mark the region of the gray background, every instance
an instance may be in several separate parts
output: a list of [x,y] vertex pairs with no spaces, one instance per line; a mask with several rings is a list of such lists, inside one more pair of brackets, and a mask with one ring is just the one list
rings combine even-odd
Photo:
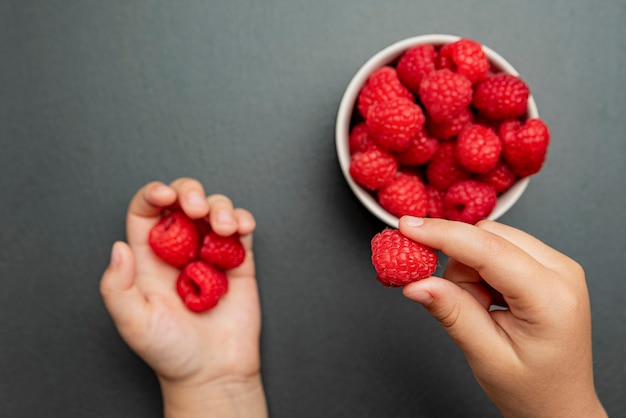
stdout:
[[368,240],[384,226],[356,201],[340,172],[334,148],[334,118],[343,91],[358,67],[378,50],[399,39],[427,33],[448,33],[473,38],[506,56],[527,81],[553,137],[548,162],[515,207],[500,220],[527,231],[579,261],[587,272],[593,312],[595,369],[598,393],[612,416],[624,415],[626,386],[625,210],[626,8],[625,1],[332,1],[328,0],[200,1],[6,0],[0,3],[0,244],[0,406],[5,417],[153,417],[161,414],[161,399],[153,373],[120,340],[99,298],[98,281],[107,263],[112,242],[123,238],[126,204],[137,189],[150,180],[170,181],[183,175],[198,178],[209,192],[222,192],[257,215],[256,254],[263,311],[262,362],[267,396],[273,417],[490,417],[499,415],[475,381],[461,353],[422,308],[375,282]]

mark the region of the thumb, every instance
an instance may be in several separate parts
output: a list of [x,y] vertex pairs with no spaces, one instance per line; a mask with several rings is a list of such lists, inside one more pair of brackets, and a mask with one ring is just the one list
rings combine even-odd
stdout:
[[128,244],[121,242],[116,242],[113,246],[111,252],[111,261],[103,275],[100,282],[100,292],[106,307],[114,322],[119,326],[132,320],[138,311],[145,309],[146,301],[136,284],[135,279],[135,260],[134,255]]
[[478,300],[467,291],[450,281],[437,277],[431,277],[405,285],[403,289],[404,296],[423,305],[430,314],[440,323],[451,338],[461,349],[470,360],[485,361],[492,357],[497,343],[504,343],[504,335],[487,310]]

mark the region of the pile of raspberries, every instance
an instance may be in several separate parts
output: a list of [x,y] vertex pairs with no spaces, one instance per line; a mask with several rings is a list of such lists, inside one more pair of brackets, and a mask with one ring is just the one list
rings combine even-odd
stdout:
[[228,280],[225,272],[242,264],[245,258],[246,252],[238,234],[227,236],[220,235],[211,229],[207,219],[193,220],[179,210],[166,212],[150,231],[148,241],[151,248],[160,259],[181,270],[176,282],[176,291],[190,311],[203,312],[214,308],[228,289]]
[[521,78],[501,71],[490,63],[480,44],[470,39],[462,38],[457,41],[441,46],[421,45],[410,48],[395,61],[374,71],[359,92],[349,136],[350,160],[350,175],[356,183],[372,193],[382,208],[398,218],[404,215],[436,217],[474,224],[491,213],[499,195],[507,190],[518,180],[539,172],[546,158],[550,137],[548,126],[540,119],[527,117],[529,88]]

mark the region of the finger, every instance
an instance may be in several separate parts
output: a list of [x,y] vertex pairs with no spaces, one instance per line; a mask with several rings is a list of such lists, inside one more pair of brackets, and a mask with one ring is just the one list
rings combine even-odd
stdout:
[[234,234],[238,228],[232,201],[224,195],[220,194],[213,194],[206,199],[209,206],[209,211],[208,218],[212,229],[218,234],[224,236],[228,236]]
[[108,267],[104,273],[100,282],[100,292],[107,309],[118,328],[123,328],[143,317],[141,313],[147,309],[147,303],[145,298],[135,282],[135,261],[132,251],[128,245],[122,242],[116,242],[113,246],[111,253],[111,261]]
[[406,297],[423,305],[434,318],[438,320],[448,334],[470,359],[483,362],[494,362],[493,353],[503,354],[502,350],[508,350],[510,346],[507,342],[507,337],[503,330],[493,321],[488,311],[470,294],[450,281],[434,277],[407,284],[402,291]]
[[569,263],[571,259],[558,251],[547,245],[538,239],[525,232],[507,225],[492,221],[484,220],[476,224],[477,227],[500,236],[518,246],[534,258],[547,267],[557,270],[564,265]]
[[483,278],[479,275],[477,271],[461,263],[454,259],[449,259],[444,270],[443,277],[448,280],[454,283],[469,293],[487,310],[492,304],[492,295],[485,286]]
[[467,223],[451,221],[440,219],[425,219],[409,217],[402,217],[399,224],[400,231],[409,238],[439,250],[454,259],[477,271],[482,278],[504,296],[511,308],[516,307],[522,309],[531,306],[540,294],[545,286],[546,269],[537,260],[517,246],[500,236]]
[[242,236],[250,234],[255,230],[256,226],[256,222],[254,217],[248,210],[240,208],[236,208],[234,211],[234,216],[236,220],[237,226],[237,232]]
[[151,182],[140,189],[131,200],[128,210],[127,217],[127,235],[129,244],[134,248],[138,246],[147,245],[148,234],[150,230],[158,221],[165,207],[172,205],[176,200],[176,192],[171,188],[160,182]]
[[201,183],[195,179],[187,178],[179,178],[171,183],[171,187],[176,192],[180,206],[184,213],[192,219],[198,219],[206,216],[209,210],[209,206],[206,199],[204,189]]

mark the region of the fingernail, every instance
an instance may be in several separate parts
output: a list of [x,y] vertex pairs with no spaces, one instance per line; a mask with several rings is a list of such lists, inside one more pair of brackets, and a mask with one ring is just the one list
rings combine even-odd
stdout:
[[115,267],[119,266],[119,265],[121,261],[121,256],[118,244],[114,243],[111,250],[110,262],[111,266]]
[[187,200],[190,205],[197,206],[201,206],[206,204],[206,199],[198,193],[196,192],[192,192],[187,196]]
[[416,227],[420,226],[424,223],[424,219],[420,217],[409,216],[405,216],[405,222],[407,226],[412,227]]
[[426,292],[422,292],[418,291],[409,295],[410,299],[421,304],[426,306],[432,303],[433,299],[432,295]]
[[220,211],[217,216],[217,220],[219,223],[226,224],[231,224],[235,221],[234,220],[231,214],[227,211]]

